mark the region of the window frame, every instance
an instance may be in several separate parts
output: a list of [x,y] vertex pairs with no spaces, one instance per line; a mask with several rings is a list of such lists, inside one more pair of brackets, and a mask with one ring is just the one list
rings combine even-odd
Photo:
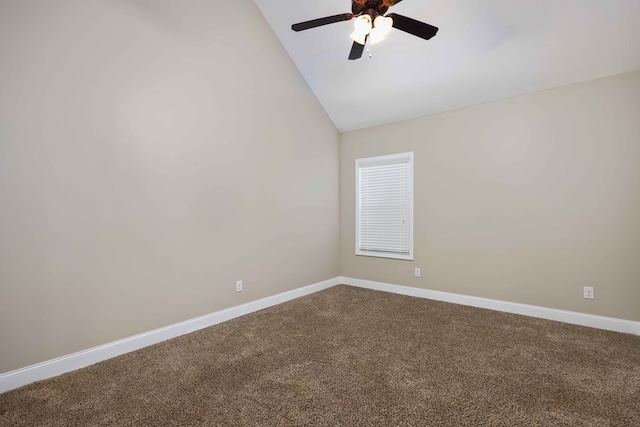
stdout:
[[[355,255],[380,258],[384,258],[414,261],[414,152],[406,152],[387,155],[362,158],[355,159],[355,247]],[[409,203],[409,227],[408,252],[407,254],[388,251],[374,251],[361,249],[361,171],[362,167],[390,164],[397,164],[404,163],[408,163],[409,167],[408,181]]]

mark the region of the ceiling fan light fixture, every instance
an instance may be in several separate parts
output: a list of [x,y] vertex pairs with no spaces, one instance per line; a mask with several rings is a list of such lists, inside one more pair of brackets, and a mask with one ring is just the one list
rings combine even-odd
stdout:
[[374,23],[374,29],[379,32],[382,37],[386,37],[392,29],[393,23],[393,19],[390,17],[385,17],[380,15],[375,18]]
[[360,44],[363,45],[365,44],[366,37],[371,31],[373,26],[370,15],[362,15],[355,19],[354,24],[354,32],[350,35],[351,39]]
[[380,15],[375,18],[374,22],[374,26],[370,33],[370,40],[371,44],[375,44],[385,39],[387,35],[388,35],[392,28],[393,22],[392,18],[385,17]]
[[355,32],[350,35],[350,38],[357,43],[362,44],[360,45],[365,45],[366,39],[366,33],[365,35],[361,34],[358,34]]

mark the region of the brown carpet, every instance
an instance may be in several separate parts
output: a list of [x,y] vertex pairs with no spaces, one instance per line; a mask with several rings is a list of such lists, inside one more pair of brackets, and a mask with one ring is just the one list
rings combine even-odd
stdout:
[[640,337],[569,325],[561,323],[344,286],[336,287],[51,379],[40,382],[0,395],[0,426],[83,426],[104,425],[149,426],[181,425],[236,426],[640,426]]

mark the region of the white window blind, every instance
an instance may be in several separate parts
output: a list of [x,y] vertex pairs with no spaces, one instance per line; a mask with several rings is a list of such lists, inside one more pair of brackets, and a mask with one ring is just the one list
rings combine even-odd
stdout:
[[356,160],[356,255],[360,255],[413,260],[413,153],[402,153],[392,155],[359,159]]

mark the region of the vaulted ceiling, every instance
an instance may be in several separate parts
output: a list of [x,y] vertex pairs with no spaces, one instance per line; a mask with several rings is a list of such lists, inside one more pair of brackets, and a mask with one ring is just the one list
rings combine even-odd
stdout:
[[337,23],[296,33],[290,29],[294,23],[351,11],[351,0],[254,0],[326,111],[341,132],[405,119],[640,69],[640,0],[404,0],[389,10],[440,27],[438,34],[429,42],[394,29],[384,41],[371,47],[371,58],[366,54],[356,62],[347,60],[351,45],[352,21]]

